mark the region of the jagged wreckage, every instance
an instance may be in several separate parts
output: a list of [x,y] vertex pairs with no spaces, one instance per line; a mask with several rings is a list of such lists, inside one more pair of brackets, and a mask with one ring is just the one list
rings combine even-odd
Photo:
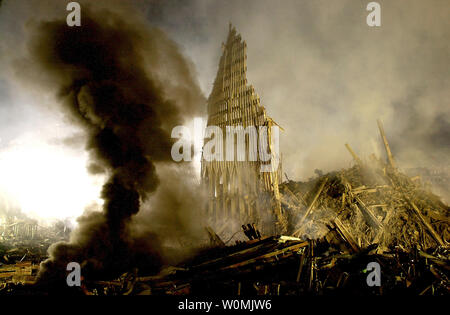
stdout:
[[[380,121],[379,128],[387,156],[387,162],[373,155],[369,160],[361,160],[350,146],[346,145],[355,163],[353,167],[319,176],[306,182],[281,181],[281,167],[272,173],[260,174],[258,162],[235,164],[228,162],[212,162],[202,164],[202,177],[210,193],[206,213],[211,219],[205,231],[211,243],[180,264],[165,267],[158,275],[147,276],[139,274],[139,270],[131,270],[115,281],[84,281],[80,291],[86,294],[109,295],[178,295],[182,294],[203,295],[288,295],[311,294],[381,294],[408,293],[416,295],[446,295],[450,294],[449,269],[449,207],[428,189],[419,177],[410,178],[398,169]],[[224,126],[229,124],[266,125],[274,122],[268,116],[252,86],[247,86],[246,71],[246,44],[231,26],[208,107],[209,123]],[[242,231],[249,241],[238,241],[230,246],[220,238],[224,226],[234,230],[237,221],[242,227]],[[382,286],[367,285],[368,264],[379,263],[382,273]],[[267,210],[272,213],[273,228],[261,225],[261,213]],[[265,200],[258,198],[263,193]]]
[[[210,239],[210,245],[182,264],[165,268],[156,276],[140,277],[136,270],[115,281],[89,283],[83,290],[88,294],[152,294],[263,295],[334,294],[372,294],[407,293],[424,295],[449,294],[449,207],[430,191],[418,177],[411,178],[401,172],[397,167],[381,122],[377,122],[387,157],[387,162],[373,155],[365,162],[346,144],[355,164],[350,168],[320,176],[307,182],[281,181],[281,166],[272,173],[260,174],[258,162],[210,162],[202,164],[202,177],[210,196],[205,214],[210,220],[206,231]],[[213,90],[208,101],[209,125],[266,125],[271,122],[253,87],[246,84],[246,44],[231,26],[228,39],[223,45],[223,52]],[[248,239],[229,246],[219,236],[227,229],[234,231],[237,221],[242,227],[242,231]],[[369,263],[379,263],[382,273],[382,286],[368,286],[367,281]],[[272,214],[272,228],[262,224],[261,214],[266,211]],[[267,197],[264,201],[257,197],[262,193]]]
[[[158,276],[138,277],[136,272],[126,274],[117,281],[92,283],[85,293],[118,294],[176,294],[263,295],[332,294],[383,294],[446,295],[450,294],[449,271],[449,207],[423,185],[419,178],[411,178],[405,175],[397,168],[380,121],[380,130],[388,158],[386,163],[373,155],[368,161],[361,160],[350,146],[346,145],[355,160],[355,165],[350,168],[320,176],[307,182],[287,181],[280,186],[282,208],[289,219],[289,232],[287,236],[262,236],[253,224],[243,225],[243,232],[249,240],[228,247],[210,227],[207,228],[212,247],[201,251],[191,259],[177,266],[167,267]],[[367,286],[368,265],[372,262],[379,263],[382,271],[382,286]]]
[[15,292],[15,286],[27,285],[31,285],[35,282],[38,272],[40,262],[48,258],[47,250],[53,244],[60,241],[67,241],[69,237],[70,231],[65,222],[59,221],[49,226],[41,226],[34,220],[27,218],[21,212],[19,217],[12,215],[8,215],[0,216],[0,294],[10,291]]

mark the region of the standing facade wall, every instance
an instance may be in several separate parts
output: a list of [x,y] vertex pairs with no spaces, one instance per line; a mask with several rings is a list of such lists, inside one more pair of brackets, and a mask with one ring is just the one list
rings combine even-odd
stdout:
[[[270,172],[261,172],[261,165],[265,163],[259,157],[254,161],[249,161],[248,152],[245,161],[206,161],[203,157],[201,174],[202,180],[208,192],[208,203],[206,211],[207,222],[220,232],[235,232],[241,224],[250,223],[255,223],[260,230],[267,233],[285,232],[286,222],[281,210],[278,186],[281,182],[282,175],[281,158],[277,168]],[[222,149],[225,157],[225,138],[227,126],[241,126],[245,128],[254,125],[258,131],[260,126],[267,126],[270,140],[270,127],[275,124],[271,118],[267,116],[265,108],[260,104],[260,99],[253,86],[247,84],[247,44],[230,24],[230,29],[226,43],[222,44],[223,54],[220,60],[218,72],[207,104],[208,120],[208,126],[217,126],[221,128],[224,136],[224,145]],[[246,136],[246,146],[250,139]],[[268,141],[269,151],[272,142]]]

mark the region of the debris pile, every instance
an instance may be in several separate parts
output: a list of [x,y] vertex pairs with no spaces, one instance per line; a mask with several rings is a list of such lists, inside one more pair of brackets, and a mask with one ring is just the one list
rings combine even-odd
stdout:
[[397,247],[405,252],[417,249],[424,250],[447,246],[450,238],[449,219],[450,209],[439,197],[431,192],[421,182],[420,177],[411,178],[399,171],[395,163],[382,127],[379,121],[381,134],[386,150],[388,159],[386,163],[373,154],[368,161],[362,161],[347,143],[346,146],[356,162],[354,167],[325,175],[306,183],[289,181],[281,186],[282,202],[291,219],[292,235],[306,239],[317,239],[330,232],[344,241],[351,252],[357,252],[374,244],[378,244],[378,252],[385,252]]
[[316,239],[333,230],[342,237],[354,253],[373,244],[378,244],[380,252],[392,249],[396,246],[405,251],[411,250],[417,247],[421,249],[429,249],[448,244],[450,235],[449,224],[449,207],[442,202],[439,197],[428,191],[422,186],[419,179],[412,179],[376,159],[379,168],[369,164],[357,165],[352,168],[329,174],[308,183],[300,183],[290,182],[280,186],[283,196],[282,201],[291,218],[291,229],[293,235],[303,238]]
[[[324,175],[319,171],[319,177],[306,183],[289,181],[280,186],[281,202],[289,220],[291,236],[279,236],[263,237],[254,224],[242,225],[243,231],[249,240],[228,247],[211,228],[207,228],[212,248],[198,253],[193,259],[179,266],[166,268],[159,275],[150,277],[138,277],[137,273],[126,275],[116,282],[103,283],[115,294],[159,294],[258,295],[339,294],[384,294],[407,293],[418,295],[446,295],[450,294],[449,269],[449,207],[427,188],[418,177],[410,178],[397,168],[382,126],[380,121],[379,126],[387,157],[387,163],[372,155],[369,161],[362,161],[347,143],[346,147],[357,163],[351,168]],[[382,271],[382,286],[369,286],[367,280],[370,264],[377,264]]]
[[60,241],[67,241],[70,234],[70,229],[64,221],[58,221],[48,226],[41,226],[34,220],[25,217],[7,216],[2,216],[0,219],[0,294],[8,294],[12,292],[19,292],[22,287],[31,285],[36,281],[40,263],[48,258],[48,248],[53,244]]
[[28,260],[27,262],[21,262],[11,265],[0,265],[0,290],[6,288],[8,283],[21,284],[33,284],[39,268],[39,264],[34,264]]
[[[111,281],[94,281],[86,278],[81,287],[73,287],[74,294],[101,295],[194,295],[224,296],[243,295],[371,295],[375,294],[450,295],[449,207],[423,183],[419,177],[409,177],[399,170],[392,155],[380,121],[380,130],[387,155],[386,163],[373,155],[367,162],[360,159],[350,146],[346,145],[356,163],[353,167],[324,175],[317,170],[318,177],[307,182],[289,181],[280,185],[281,203],[286,216],[289,220],[289,236],[262,235],[254,223],[242,224],[242,233],[249,241],[238,240],[231,247],[210,227],[205,227],[210,242],[206,247],[194,250],[191,257],[180,264],[165,267],[156,275],[141,274],[136,268]],[[378,281],[369,282],[377,265],[379,269]],[[15,292],[5,288],[2,292]]]
[[[376,254],[376,246],[372,246],[357,253],[345,253],[325,238],[316,241],[312,240],[305,241],[291,236],[270,236],[238,243],[228,247],[219,246],[201,251],[191,259],[176,267],[170,266],[163,269],[159,275],[146,277],[138,276],[138,271],[134,270],[113,281],[88,282],[79,292],[84,294],[105,295],[188,295],[228,296],[285,295],[317,295],[350,294],[355,295],[408,293],[418,295],[444,295],[450,292],[448,277],[448,251],[438,250],[430,254],[423,251],[417,250],[407,253],[400,251],[390,253]],[[381,268],[382,286],[367,286],[367,280],[370,272],[368,268],[369,264],[376,262]]]

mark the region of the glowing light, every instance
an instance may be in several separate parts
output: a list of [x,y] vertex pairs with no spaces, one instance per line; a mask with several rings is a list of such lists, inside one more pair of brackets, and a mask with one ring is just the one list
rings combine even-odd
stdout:
[[86,206],[95,202],[101,203],[99,196],[103,179],[98,177],[91,177],[86,170],[87,153],[68,149],[60,145],[51,145],[38,139],[30,138],[10,145],[6,150],[0,151],[0,190],[20,206],[21,210],[30,216],[42,219],[60,219],[76,217],[83,213]]

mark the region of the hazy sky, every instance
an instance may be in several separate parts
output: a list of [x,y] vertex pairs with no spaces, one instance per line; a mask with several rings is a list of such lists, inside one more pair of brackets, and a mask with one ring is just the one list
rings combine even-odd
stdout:
[[164,0],[147,9],[149,19],[163,28],[180,44],[196,65],[202,89],[208,94],[217,70],[221,42],[226,39],[228,23],[232,22],[248,43],[248,83],[254,85],[270,115],[286,130],[282,137],[282,151],[284,155],[284,168],[293,179],[312,175],[315,168],[330,170],[346,166],[352,161],[344,147],[345,142],[349,142],[360,155],[367,156],[380,148],[376,118],[382,119],[394,152],[403,167],[420,165],[447,166],[450,140],[449,111],[450,21],[448,17],[450,1],[380,1],[382,9],[382,28],[369,28],[366,23],[368,1],[322,1],[260,0],[254,1]]
[[[194,64],[200,86],[206,97],[209,93],[217,70],[221,49],[221,42],[226,39],[229,21],[233,23],[248,45],[248,80],[255,88],[268,112],[285,130],[282,136],[283,167],[291,179],[305,179],[313,175],[315,168],[327,171],[349,166],[352,161],[344,146],[347,141],[363,157],[379,150],[379,141],[376,118],[382,119],[394,152],[401,167],[420,166],[448,166],[450,149],[449,65],[450,21],[448,17],[450,6],[449,0],[415,1],[379,1],[382,8],[382,27],[370,28],[366,23],[368,1],[352,0],[323,1],[319,0],[159,0],[155,1],[135,0],[126,2],[129,6],[137,8],[150,23],[161,28],[180,45],[182,51]],[[26,66],[17,62],[26,52],[27,28],[30,20],[45,20],[66,17],[65,5],[70,1],[56,0],[4,0],[0,9],[0,159],[12,151],[30,147],[24,143],[43,143],[39,150],[61,150],[60,145],[78,131],[64,124],[59,114],[41,105],[54,100],[23,84],[16,74],[26,72]],[[81,143],[78,147],[73,145],[63,151],[74,158],[73,166],[82,169],[86,161]],[[125,1],[96,1],[98,5],[108,6],[112,3],[125,5]],[[31,174],[22,173],[19,181],[26,180]],[[93,178],[91,193],[95,192],[96,182]],[[91,180],[83,178],[79,183],[85,183]],[[137,18],[130,13],[130,20]]]

